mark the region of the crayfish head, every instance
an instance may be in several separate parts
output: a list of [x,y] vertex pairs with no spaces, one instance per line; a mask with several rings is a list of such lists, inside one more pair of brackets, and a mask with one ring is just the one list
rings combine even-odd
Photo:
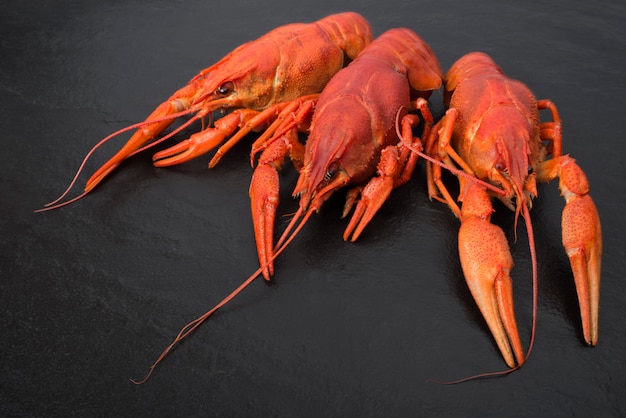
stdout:
[[477,145],[489,145],[489,149],[481,154],[483,158],[480,162],[484,171],[482,175],[491,183],[502,187],[506,194],[497,196],[507,207],[516,212],[516,220],[525,205],[532,207],[532,198],[537,195],[536,184],[535,161],[537,153],[537,142],[533,135],[533,130],[526,119],[510,109],[505,108],[494,112],[497,120],[507,120],[506,124],[491,124],[487,121],[483,121],[483,125],[491,125],[486,136]]
[[[351,106],[349,97],[322,107],[315,116],[311,126],[311,133],[306,143],[304,164],[293,194],[300,196],[300,207],[306,207],[310,205],[318,208],[335,191],[351,183],[363,182],[374,174],[379,157],[378,145],[373,141],[370,114],[361,106],[357,105]],[[350,107],[350,123],[346,123],[344,111],[346,107]]]
[[206,114],[222,109],[245,108],[259,110],[265,108],[269,96],[267,90],[263,84],[258,84],[252,89],[248,86],[249,82],[247,75],[239,72],[229,74],[226,76],[214,72],[207,74],[203,80],[198,75],[194,81],[198,85],[197,92],[192,99],[192,107],[197,111],[202,111]]
[[347,170],[342,164],[340,159],[332,155],[327,155],[325,159],[306,158],[307,155],[314,154],[318,154],[314,152],[305,154],[305,164],[301,171],[293,194],[300,198],[300,206],[303,211],[309,209],[318,210],[325,201],[337,190],[350,183],[351,178]]
[[280,54],[274,43],[261,39],[243,44],[212,66],[200,72],[190,83],[196,86],[196,91],[191,105],[208,113],[216,110],[243,107],[255,110],[262,110],[272,103],[276,94],[276,81]]
[[[318,183],[316,187],[312,189],[307,188],[300,192],[299,193],[297,184],[294,194],[300,197],[300,209],[304,211],[311,210],[317,211],[326,200],[337,190],[349,184],[351,179],[345,170],[339,169],[324,177],[322,181]],[[298,184],[300,184],[300,179],[302,179],[303,183],[307,183],[307,175],[301,173]]]

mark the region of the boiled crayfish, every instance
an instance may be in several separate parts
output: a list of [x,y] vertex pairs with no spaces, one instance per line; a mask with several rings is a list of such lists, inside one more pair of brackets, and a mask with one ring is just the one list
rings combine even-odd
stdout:
[[[252,179],[250,190],[251,203],[261,267],[239,287],[210,311],[185,326],[152,366],[148,378],[154,368],[174,346],[201,325],[205,320],[239,293],[261,274],[270,279],[273,261],[286,247],[315,211],[337,190],[352,184],[357,187],[349,196],[344,215],[349,211],[360,193],[360,197],[343,238],[354,241],[389,195],[392,189],[408,181],[418,159],[398,138],[396,126],[401,125],[401,137],[412,147],[420,147],[420,141],[411,130],[421,122],[419,116],[413,112],[420,110],[425,120],[424,134],[428,135],[432,119],[425,99],[442,86],[442,72],[435,56],[428,45],[410,29],[393,29],[383,34],[366,47],[359,56],[329,82],[317,100],[312,99],[303,103],[299,109],[294,109],[294,118],[285,120],[270,138],[261,137],[253,146],[253,153],[264,149]],[[288,154],[301,171],[293,194],[300,197],[299,209],[275,246],[273,240],[274,217],[278,203],[279,184],[277,171]],[[298,141],[298,126],[309,126],[308,119],[314,108],[309,137],[304,148]]]
[[[218,150],[210,163],[210,167],[214,166],[225,152],[252,130],[261,130],[271,123],[290,102],[299,100],[303,96],[319,94],[331,78],[350,61],[355,58],[372,39],[371,29],[368,22],[353,11],[329,16],[311,24],[295,23],[276,28],[260,38],[240,46],[212,66],[203,70],[188,83],[155,109],[145,121],[117,131],[98,143],[88,154],[68,189],[56,200],[46,205],[43,210],[49,210],[72,202],[86,195],[127,158],[169,138],[194,122],[212,116],[213,111],[235,109],[215,122],[213,127],[207,127],[178,144],[155,154],[153,163],[157,166],[169,166],[187,161],[203,154],[216,147],[230,137]],[[72,188],[87,160],[98,147],[115,135],[138,128],[125,145],[88,179],[83,194],[66,202],[59,203]],[[177,118],[189,114],[195,115],[171,133],[150,143],[155,138]]]
[[[498,187],[500,192],[489,191],[483,186],[460,176],[460,209],[441,179],[441,167],[429,164],[427,171],[430,197],[445,202],[461,221],[459,236],[459,250],[462,269],[472,294],[489,327],[508,366],[514,368],[521,366],[531,352],[535,334],[537,297],[536,258],[529,212],[533,197],[537,196],[536,183],[549,181],[559,176],[559,188],[566,202],[562,215],[562,241],[570,261],[578,295],[584,338],[588,345],[595,346],[598,338],[598,310],[602,244],[600,220],[594,202],[590,196],[587,178],[574,159],[562,154],[561,120],[555,105],[550,100],[537,100],[525,85],[504,75],[501,69],[486,54],[475,52],[466,55],[453,64],[445,79],[444,102],[448,108],[444,116],[433,128],[426,144],[427,152],[444,163],[460,167],[463,171]],[[489,223],[493,210],[490,199],[493,195],[518,215],[522,214],[527,226],[533,262],[534,303],[531,341],[527,354],[523,352],[513,308],[512,281],[509,275],[513,262],[505,235],[500,228]],[[552,121],[540,122],[539,111],[545,109],[551,111]]]

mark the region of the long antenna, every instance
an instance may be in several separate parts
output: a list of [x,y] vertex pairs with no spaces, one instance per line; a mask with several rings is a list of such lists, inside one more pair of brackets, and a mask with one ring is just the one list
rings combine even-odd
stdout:
[[[72,180],[64,192],[56,199],[44,205],[44,207],[33,211],[37,213],[56,209],[72,203],[82,198],[88,194],[90,190],[85,191],[79,195],[67,201],[59,203],[73,188],[84,168],[87,162],[95,152],[99,148],[113,138],[121,134],[131,130],[140,128],[149,124],[161,122],[167,120],[174,119],[191,113],[196,110],[188,109],[183,111],[158,118],[133,124],[118,130],[110,134],[101,140],[94,146],[90,149],[84,158]],[[194,117],[172,132],[167,135],[140,148],[127,156],[129,157],[154,146],[169,138],[179,132],[198,118]]]
[[[146,376],[141,380],[137,380],[131,379],[132,382],[138,385],[146,382],[151,376],[157,365],[162,362],[172,349],[204,323],[204,322],[218,310],[229,302],[251,284],[254,280],[260,276],[263,270],[283,252],[304,226],[314,211],[314,209],[309,209],[304,215],[300,222],[290,235],[286,239],[285,237],[290,230],[286,230],[280,240],[283,244],[276,248],[274,254],[239,286],[232,292],[210,310],[187,324],[182,328],[174,340],[164,350],[150,368]],[[294,220],[302,211],[299,210]],[[296,223],[293,220],[291,224]]]

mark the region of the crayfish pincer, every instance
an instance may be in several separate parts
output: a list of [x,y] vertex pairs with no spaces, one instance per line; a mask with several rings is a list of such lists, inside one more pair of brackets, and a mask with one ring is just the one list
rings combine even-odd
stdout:
[[[427,171],[430,196],[447,204],[461,221],[459,236],[459,250],[462,268],[472,294],[491,331],[508,366],[516,369],[527,359],[532,349],[535,334],[537,302],[537,272],[533,233],[529,212],[533,198],[537,196],[537,182],[546,182],[559,177],[559,188],[566,202],[562,215],[562,242],[570,261],[578,295],[584,339],[591,346],[596,345],[598,337],[598,315],[602,243],[600,220],[595,204],[590,196],[587,178],[574,159],[562,153],[561,119],[555,105],[549,100],[537,100],[525,84],[507,77],[491,58],[484,53],[474,52],[464,56],[454,63],[446,75],[444,101],[448,109],[443,117],[433,128],[426,144],[427,152],[447,165],[458,165],[464,172],[498,187],[494,191],[464,177],[459,177],[461,208],[454,200],[441,179],[441,167],[429,164]],[[496,197],[515,213],[515,220],[522,214],[528,231],[533,269],[533,322],[531,340],[527,353],[523,353],[513,308],[511,271],[513,262],[505,235],[500,228],[490,223],[490,217],[494,210],[491,204],[491,197]],[[540,122],[539,110],[550,110],[552,121]]]

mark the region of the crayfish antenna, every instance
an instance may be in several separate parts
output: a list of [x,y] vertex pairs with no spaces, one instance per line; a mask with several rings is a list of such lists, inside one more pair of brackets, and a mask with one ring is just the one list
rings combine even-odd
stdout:
[[48,203],[44,204],[44,207],[34,211],[37,212],[41,212],[57,208],[73,202],[84,196],[87,193],[84,193],[78,197],[70,200],[66,203],[56,204],[59,202],[71,191],[84,168],[84,167],[95,151],[100,147],[113,138],[127,131],[138,128],[143,124],[138,122],[137,124],[131,125],[114,132],[101,140],[94,146],[90,149],[84,158],[71,182],[64,192],[56,199]]
[[131,130],[140,128],[148,124],[176,118],[191,113],[192,109],[187,110],[148,121],[139,122],[120,129],[110,134],[101,140],[88,151],[72,180],[64,192],[54,200],[43,205],[43,207],[34,211],[36,213],[52,210],[71,204],[84,197],[107,175],[124,159],[143,151],[156,145],[176,134],[196,120],[197,117],[192,118],[176,129],[167,135],[140,148],[131,153],[104,172],[103,175],[99,176],[96,182],[86,187],[83,193],[67,201],[61,202],[69,193],[74,187],[87,162],[98,149],[110,140],[122,134]]
[[453,385],[475,380],[486,378],[501,377],[512,373],[520,369],[529,358],[533,349],[536,332],[537,318],[538,294],[538,278],[536,253],[533,229],[528,206],[523,204],[522,215],[524,218],[528,236],[532,268],[532,282],[533,296],[532,319],[531,335],[527,352],[522,362],[510,369],[499,371],[483,373],[467,377],[452,381],[441,381],[433,379],[427,379],[427,382],[443,385]]
[[192,333],[204,322],[220,308],[226,304],[236,296],[258,277],[262,271],[262,268],[259,268],[236,289],[213,308],[184,326],[173,341],[160,355],[150,368],[148,374],[141,380],[130,379],[132,383],[139,385],[145,383],[151,376],[157,365],[163,361],[166,356],[170,353],[175,346]]
[[522,213],[524,218],[528,237],[532,268],[532,287],[533,297],[532,320],[532,324],[531,335],[528,349],[525,357],[525,361],[528,360],[533,348],[536,333],[538,302],[538,284],[537,261],[534,234],[528,206],[524,204]]
[[[181,329],[175,339],[164,350],[150,368],[146,376],[141,380],[130,379],[133,384],[140,385],[148,381],[155,369],[175,347],[199,327],[211,316],[222,307],[228,303],[252,283],[256,279],[260,276],[262,272],[271,263],[287,248],[306,223],[314,211],[313,209],[309,209],[302,217],[301,222],[297,224],[299,218],[301,217],[302,209],[299,209],[276,246],[274,254],[270,258],[253,273],[238,287],[210,310],[187,324]],[[289,232],[293,229],[293,233]]]
[[75,197],[57,204],[55,204],[52,202],[46,205],[42,208],[33,211],[36,213],[39,213],[52,210],[57,209],[62,207],[73,203],[81,199],[87,195],[90,192],[86,191],[76,196]]
[[483,373],[452,381],[441,381],[433,379],[427,379],[427,382],[442,385],[454,385],[464,383],[470,381],[482,379],[487,378],[499,377],[507,375],[514,372],[520,368],[521,368],[521,365],[517,365],[515,368],[499,371]]

